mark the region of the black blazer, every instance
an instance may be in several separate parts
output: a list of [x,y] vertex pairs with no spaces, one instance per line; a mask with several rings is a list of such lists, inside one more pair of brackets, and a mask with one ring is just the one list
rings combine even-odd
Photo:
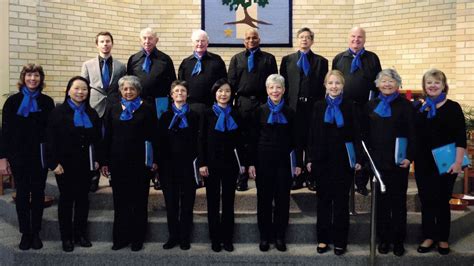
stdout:
[[[280,67],[280,73],[285,79],[286,90],[285,94],[288,99],[289,106],[296,110],[297,103],[300,91],[301,79],[304,74],[297,65],[297,62],[299,58],[299,52],[297,52],[283,57]],[[323,99],[325,94],[324,78],[328,71],[328,60],[320,55],[314,53],[310,50],[307,55],[310,64],[309,83],[312,87],[310,89],[310,96],[315,100]]]

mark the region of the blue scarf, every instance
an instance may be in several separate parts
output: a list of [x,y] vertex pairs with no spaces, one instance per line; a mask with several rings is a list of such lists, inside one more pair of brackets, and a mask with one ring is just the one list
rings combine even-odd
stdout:
[[425,100],[426,101],[420,109],[421,112],[425,111],[428,107],[429,109],[427,117],[429,119],[430,119],[434,118],[436,115],[436,105],[441,102],[445,100],[447,95],[444,92],[434,99],[429,98],[431,97],[426,97]]
[[374,112],[378,114],[381,117],[391,117],[392,114],[390,104],[392,102],[399,96],[399,92],[396,92],[387,96],[386,96],[381,93],[377,96],[380,100],[379,104],[377,106],[374,110]]
[[92,128],[92,123],[89,117],[85,111],[85,107],[86,107],[85,103],[83,102],[78,106],[69,98],[68,97],[67,102],[74,112],[74,116],[73,120],[74,122],[74,126],[77,127]]
[[362,65],[360,57],[365,53],[365,48],[363,48],[357,53],[353,52],[349,47],[349,52],[353,55],[355,56],[352,61],[351,66],[350,74],[351,73],[353,73],[358,69],[362,68]]
[[248,65],[248,72],[251,72],[253,70],[254,66],[254,54],[260,49],[258,48],[257,48],[253,50],[249,50],[250,55],[249,56],[247,61]]
[[238,126],[235,122],[230,113],[232,109],[229,104],[226,108],[224,108],[220,107],[216,102],[212,107],[212,108],[218,119],[215,125],[215,130],[220,131],[225,133],[226,129],[230,131],[238,128]]
[[179,128],[187,128],[188,126],[186,115],[189,110],[189,106],[188,104],[184,104],[181,109],[181,110],[176,107],[174,103],[173,103],[171,107],[172,107],[172,111],[174,112],[174,115],[172,119],[168,128],[169,129],[173,128],[173,127],[178,121],[179,119]]
[[297,62],[297,66],[304,72],[305,76],[308,76],[309,74],[310,69],[310,65],[307,57],[307,53],[301,52],[300,50],[300,57],[298,61]]
[[267,122],[269,124],[275,124],[273,123],[282,124],[287,124],[288,122],[285,116],[284,115],[281,111],[284,105],[284,99],[282,98],[280,102],[276,106],[271,100],[268,96],[267,105],[270,109],[270,113],[268,117]]
[[151,67],[151,59],[150,57],[153,52],[155,48],[148,54],[143,48],[143,52],[144,52],[146,56],[142,65],[142,69],[146,74],[150,73]]
[[344,122],[343,115],[339,107],[342,101],[342,94],[341,94],[336,97],[333,99],[328,94],[325,98],[327,105],[324,117],[324,122],[329,123],[331,124],[336,123],[337,127],[340,128],[344,126]]
[[[194,57],[198,60],[197,61],[192,71],[191,76],[199,75],[202,69],[202,61],[201,63],[202,57],[200,58],[196,52],[193,53]],[[204,54],[203,55],[204,57]]]
[[33,92],[32,92],[25,86],[21,87],[21,92],[24,96],[20,105],[17,111],[17,115],[25,117],[28,117],[30,112],[37,112],[41,111],[38,106],[37,99],[39,97],[40,93],[39,89],[38,89]]
[[125,121],[129,120],[133,118],[133,113],[140,107],[141,103],[141,99],[142,98],[138,97],[133,100],[129,101],[125,99],[122,96],[121,100],[121,104],[125,106],[125,108],[122,112],[120,116],[120,120]]

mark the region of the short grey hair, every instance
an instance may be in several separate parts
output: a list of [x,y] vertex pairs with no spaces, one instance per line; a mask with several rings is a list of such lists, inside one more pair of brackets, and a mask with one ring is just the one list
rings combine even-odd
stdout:
[[398,87],[401,87],[402,85],[402,80],[400,76],[395,69],[384,69],[383,70],[379,72],[377,76],[375,81],[375,85],[378,87],[382,77],[385,76],[394,79],[396,82]]
[[122,92],[124,84],[127,82],[133,87],[137,90],[138,95],[140,95],[142,90],[142,87],[139,79],[138,78],[138,77],[131,75],[126,75],[119,79],[118,83],[120,92]]
[[283,76],[278,74],[272,74],[268,76],[265,83],[266,87],[267,87],[271,84],[277,84],[281,85],[282,88],[285,88],[285,80]]
[[201,29],[197,30],[195,30],[192,32],[191,39],[193,41],[199,37],[199,36],[204,35],[207,40],[208,41],[209,41],[209,37],[206,31],[205,31]]
[[142,29],[140,32],[140,38],[142,38],[145,34],[149,33],[155,37],[156,39],[157,37],[157,33],[150,27],[149,27]]

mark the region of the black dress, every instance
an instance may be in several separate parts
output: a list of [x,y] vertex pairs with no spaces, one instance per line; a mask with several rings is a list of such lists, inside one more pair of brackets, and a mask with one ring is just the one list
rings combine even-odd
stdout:
[[406,234],[407,213],[406,204],[406,195],[408,183],[408,178],[409,168],[402,168],[395,164],[395,153],[396,137],[402,137],[407,138],[407,158],[411,163],[414,157],[415,143],[415,135],[414,112],[411,102],[399,95],[390,105],[392,113],[391,117],[381,117],[373,111],[381,100],[377,98],[367,103],[365,119],[364,134],[370,152],[376,166],[381,174],[386,187],[386,193],[381,194],[379,190],[376,191],[378,199],[377,210],[377,233],[380,243],[384,243],[403,244]]
[[174,115],[173,111],[169,110],[162,115],[159,124],[159,154],[158,163],[160,174],[160,179],[165,199],[169,236],[171,240],[185,244],[190,244],[190,237],[193,221],[193,210],[197,185],[194,174],[194,170],[193,163],[197,156],[197,144],[199,125],[199,114],[190,109],[186,115],[188,127],[184,128],[178,128],[179,120],[170,130],[168,128]]
[[[267,104],[262,104],[254,113],[251,124],[252,134],[249,156],[250,161],[248,165],[254,165],[256,169],[257,203],[257,215],[261,241],[268,241],[274,238],[284,241],[289,219],[289,213],[290,191],[292,181],[292,177],[290,159],[290,152],[295,149],[297,134],[294,111],[289,107],[286,104],[281,111],[289,122],[286,124],[268,124],[267,120],[270,114],[270,110]],[[297,166],[302,168],[302,156],[300,151],[296,151],[297,157]]]
[[[147,227],[148,209],[148,201],[150,182],[150,172],[145,165],[145,141],[151,141],[156,148],[154,138],[156,135],[156,115],[154,109],[150,104],[143,102],[140,106],[133,114],[133,118],[129,120],[120,120],[120,116],[123,110],[120,103],[112,105],[108,108],[104,117],[105,128],[103,166],[109,166],[112,178],[112,184],[114,207],[113,241],[115,245],[121,246],[127,243],[140,244],[144,242]],[[154,155],[158,154],[154,149]],[[156,161],[156,155],[153,160]]]
[[[206,110],[202,116],[199,135],[199,154],[198,159],[200,167],[204,166],[208,166],[209,175],[205,180],[207,201],[209,232],[210,237],[213,242],[232,242],[234,226],[234,203],[236,183],[239,172],[239,167],[234,150],[238,150],[237,151],[241,165],[244,166],[245,155],[242,147],[241,122],[240,116],[234,108],[230,114],[239,128],[232,130],[227,130],[223,132],[214,129],[218,118],[218,117],[211,108]],[[219,215],[221,196],[222,189],[222,216]]]
[[[24,234],[37,234],[41,229],[41,225],[44,205],[44,192],[47,173],[46,162],[42,162],[40,144],[46,142],[46,126],[49,113],[54,109],[54,102],[50,97],[40,93],[37,99],[38,106],[40,111],[32,113],[27,117],[20,116],[16,114],[19,107],[23,99],[23,95],[21,92],[13,95],[7,99],[3,107],[2,120],[3,141],[4,153],[10,164],[16,185],[16,210],[17,210],[20,232]],[[31,195],[31,204],[30,201],[30,193]]]
[[430,239],[447,242],[449,237],[450,229],[451,215],[449,203],[457,174],[439,174],[432,155],[431,150],[447,144],[454,143],[456,147],[466,148],[466,130],[464,116],[460,105],[456,102],[448,100],[441,107],[437,108],[436,116],[431,119],[427,119],[427,111],[423,112],[417,112],[416,116],[417,138],[415,165],[416,180],[422,209],[422,233],[424,239]]
[[64,174],[56,175],[56,178],[60,193],[58,208],[58,214],[60,231],[62,240],[67,240],[78,239],[87,234],[87,220],[89,209],[89,203],[88,196],[91,180],[94,173],[94,165],[90,165],[96,161],[94,153],[91,160],[89,152],[93,152],[98,146],[101,136],[101,126],[97,112],[90,107],[85,110],[91,121],[93,126],[91,128],[79,127],[74,127],[74,111],[67,102],[55,108],[50,114],[47,131],[49,152],[48,164],[50,169],[55,169],[60,163],[64,170]]
[[346,248],[349,229],[349,191],[352,183],[354,171],[350,166],[346,145],[347,142],[352,142],[356,157],[356,162],[360,164],[361,160],[360,128],[355,113],[355,107],[352,101],[345,99],[340,103],[340,109],[343,115],[344,123],[344,127],[338,128],[336,124],[332,124],[324,122],[324,118],[327,105],[325,100],[318,101],[314,106],[308,142],[309,152],[308,157],[308,161],[312,163],[312,171],[315,176],[318,185],[317,202],[317,238],[319,243],[328,243],[332,240],[335,246],[341,248]]

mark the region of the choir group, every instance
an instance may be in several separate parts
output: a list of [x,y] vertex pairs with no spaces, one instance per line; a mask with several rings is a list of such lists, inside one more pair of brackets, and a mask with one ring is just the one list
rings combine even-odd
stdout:
[[[130,57],[127,66],[112,58],[113,36],[108,32],[101,32],[95,37],[99,55],[83,64],[81,76],[72,77],[67,84],[64,102],[56,107],[52,99],[43,93],[45,74],[40,64],[28,64],[23,67],[18,84],[19,92],[9,97],[3,107],[0,158],[6,161],[4,172],[12,172],[17,185],[16,206],[21,236],[19,249],[42,249],[40,236],[45,185],[48,168],[54,172],[59,189],[58,216],[63,251],[72,252],[75,246],[91,247],[87,229],[89,207],[88,194],[101,174],[110,178],[113,194],[114,216],[112,250],[118,250],[130,245],[133,252],[141,250],[146,237],[150,180],[159,175],[166,206],[169,237],[163,248],[170,249],[178,245],[183,250],[190,249],[194,201],[201,176],[206,188],[209,234],[212,251],[233,251],[235,190],[247,190],[247,178],[255,179],[257,190],[257,216],[261,251],[268,251],[272,242],[278,251],[287,251],[285,235],[289,220],[290,191],[295,179],[307,175],[308,182],[317,188],[317,253],[327,252],[332,242],[335,255],[346,253],[349,230],[349,191],[356,173],[357,190],[364,195],[370,170],[362,150],[362,140],[366,143],[388,191],[378,195],[377,223],[378,253],[385,254],[392,250],[396,256],[403,256],[407,222],[406,197],[410,164],[415,162],[415,175],[422,207],[422,240],[417,252],[426,253],[436,246],[440,254],[449,254],[450,211],[449,201],[457,174],[461,171],[466,142],[464,115],[458,102],[447,99],[448,87],[446,75],[438,69],[427,70],[422,77],[424,101],[411,102],[399,92],[403,80],[394,69],[382,69],[376,54],[365,50],[365,30],[357,26],[348,33],[349,49],[337,55],[330,71],[326,59],[311,50],[315,33],[305,27],[297,32],[298,51],[282,58],[279,75],[274,56],[261,50],[259,33],[252,28],[245,33],[245,50],[232,57],[228,73],[221,56],[207,51],[209,38],[203,30],[192,32],[193,53],[180,64],[177,78],[171,57],[156,48],[158,37],[150,27],[140,32],[142,49]],[[432,154],[433,149],[453,145],[456,157],[441,172]]]

